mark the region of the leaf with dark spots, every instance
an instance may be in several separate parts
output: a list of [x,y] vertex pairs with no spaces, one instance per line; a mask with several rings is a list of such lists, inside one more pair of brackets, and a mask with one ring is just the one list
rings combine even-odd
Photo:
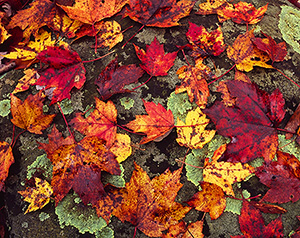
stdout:
[[269,162],[274,158],[278,145],[278,137],[276,128],[274,128],[274,124],[279,124],[284,116],[285,112],[284,107],[283,98],[280,91],[276,90],[270,95],[258,88],[256,84],[251,84],[240,81],[228,81],[226,84],[230,93],[230,95],[236,99],[235,105],[230,107],[219,101],[217,101],[212,107],[203,110],[212,120],[216,125],[217,132],[221,135],[226,136],[231,138],[231,142],[228,145],[227,151],[224,154],[224,160],[234,162],[241,162],[245,163],[263,155],[265,161]]
[[12,163],[14,163],[14,159],[11,146],[6,142],[4,141],[5,142],[0,142],[0,191],[2,191],[4,186],[5,181],[8,176],[9,169]]
[[102,100],[106,100],[115,94],[120,93],[130,92],[130,90],[124,89],[124,85],[125,86],[132,83],[137,83],[139,78],[144,74],[144,71],[139,67],[133,64],[124,66],[118,66],[117,58],[112,60],[100,74],[94,83],[98,86],[98,91]]

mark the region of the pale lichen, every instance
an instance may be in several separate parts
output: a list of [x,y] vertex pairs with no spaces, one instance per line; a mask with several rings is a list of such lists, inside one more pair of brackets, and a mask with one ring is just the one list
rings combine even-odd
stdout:
[[124,97],[120,99],[121,105],[126,109],[124,110],[128,110],[131,109],[134,105],[134,100],[128,97]]
[[50,215],[48,213],[42,212],[39,214],[39,217],[40,221],[44,221],[48,219],[49,217],[50,219]]
[[10,101],[9,99],[5,99],[5,100],[0,101],[0,116],[4,117],[9,115],[10,114],[10,110],[11,106]]
[[44,154],[39,156],[38,156],[34,162],[30,165],[27,168],[27,179],[31,179],[35,172],[37,171],[42,172],[43,176],[47,179],[50,180],[52,177],[52,170],[53,166],[50,160],[48,159],[46,154]]
[[72,106],[72,104],[71,100],[70,100],[66,98],[67,99],[62,100],[59,104],[61,108],[64,115],[68,115],[72,113],[74,110]]

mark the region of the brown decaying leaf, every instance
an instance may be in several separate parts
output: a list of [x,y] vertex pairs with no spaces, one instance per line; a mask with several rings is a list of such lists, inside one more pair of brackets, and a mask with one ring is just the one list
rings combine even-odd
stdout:
[[149,176],[147,174],[140,166],[135,163],[135,170],[134,170],[129,183],[126,183],[127,194],[125,194],[122,203],[118,209],[112,213],[119,218],[123,222],[128,221],[145,234],[152,237],[162,236],[162,232],[171,226],[177,224],[178,220],[182,219],[191,208],[190,207],[186,207],[174,201],[180,188],[182,187],[180,180],[181,169],[174,171],[173,173],[167,170],[161,175],[150,180]]
[[173,129],[174,125],[174,118],[171,110],[167,110],[160,104],[156,104],[152,102],[147,102],[143,100],[146,111],[149,115],[137,115],[135,120],[130,122],[124,125],[135,132],[140,132],[144,133],[148,136],[144,138],[139,143],[144,144],[161,137]]
[[106,141],[106,147],[110,148],[114,142],[116,138],[117,125],[117,110],[115,106],[111,100],[106,103],[97,98],[95,98],[96,103],[95,110],[86,118],[83,117],[81,113],[76,113],[76,116],[70,121],[70,125],[71,125],[77,130],[83,134],[90,136],[95,136]]
[[23,102],[18,98],[11,93],[11,111],[13,118],[10,120],[13,124],[32,133],[38,134],[42,134],[42,130],[46,129],[50,125],[52,121],[56,114],[48,115],[43,115],[43,103],[44,98],[42,97],[42,93],[41,91],[35,95],[30,95],[26,98],[24,102]]
[[0,192],[3,191],[5,181],[8,175],[9,169],[12,163],[14,163],[14,159],[11,146],[6,142],[4,141],[5,142],[0,142]]
[[103,140],[101,140],[96,137],[85,137],[84,139],[77,143],[69,145],[62,145],[54,152],[50,158],[53,165],[53,175],[51,183],[55,198],[56,205],[68,193],[71,188],[79,195],[85,205],[89,203],[95,205],[98,200],[105,196],[104,186],[101,182],[101,170],[116,175],[120,175],[121,172],[119,164],[115,159],[115,155],[106,148]]

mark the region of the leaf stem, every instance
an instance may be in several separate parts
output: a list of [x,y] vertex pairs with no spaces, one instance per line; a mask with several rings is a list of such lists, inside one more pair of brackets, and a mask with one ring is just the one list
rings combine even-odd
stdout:
[[141,25],[143,26],[139,28],[141,29],[137,29],[139,30],[131,37],[130,38],[130,39],[126,41],[124,45],[121,47],[122,49],[126,46],[128,42],[136,36],[138,32],[142,30],[145,26],[146,25]]
[[262,196],[260,195],[262,194],[259,194],[253,197],[245,198],[244,197],[242,198],[238,198],[226,195],[225,197],[232,198],[233,199],[242,201],[250,199],[248,200],[251,200]]
[[150,76],[145,82],[138,86],[132,89],[132,91],[144,85],[148,82],[150,81],[153,76],[151,74]]
[[206,123],[201,123],[193,125],[181,125],[183,126],[174,125],[175,128],[179,128],[190,127],[194,127],[202,125],[209,124],[209,122],[204,122]]
[[134,132],[120,125],[116,124],[116,126],[130,133],[140,135],[146,135],[144,133],[140,133]]
[[221,75],[219,76],[209,83],[207,84],[209,85],[213,83],[228,73],[234,68],[235,68],[236,64],[234,64],[231,68]]
[[115,50],[112,51],[98,58],[90,60],[84,61],[80,61],[83,63],[87,63],[96,61],[101,59],[115,52]]
[[94,22],[92,25],[92,29],[95,36],[95,54],[97,54],[97,45],[98,47],[97,42],[98,44],[97,38],[97,34],[96,30],[94,26]]
[[12,146],[14,138],[15,130],[15,125],[13,123],[13,130],[12,139],[10,145],[11,146]]
[[186,61],[189,67],[190,66],[191,66],[188,60],[187,59],[186,55],[183,49],[181,49],[181,50]]
[[298,86],[300,89],[300,85],[290,78],[277,68],[275,67],[273,68],[276,70],[290,81],[294,84]]
[[25,129],[19,133],[15,138],[14,142],[11,147],[12,149],[14,147],[17,140],[20,135],[26,131]]
[[204,169],[204,167],[195,166],[187,163],[184,161],[177,159],[175,159],[175,161],[183,163],[187,165],[195,168]]
[[66,125],[70,134],[72,138],[74,143],[76,142],[74,136],[71,131],[69,127],[66,119],[61,107],[58,101],[57,104],[62,115]]
[[294,132],[287,130],[279,128],[275,128],[276,130],[288,133],[296,135],[298,133]]

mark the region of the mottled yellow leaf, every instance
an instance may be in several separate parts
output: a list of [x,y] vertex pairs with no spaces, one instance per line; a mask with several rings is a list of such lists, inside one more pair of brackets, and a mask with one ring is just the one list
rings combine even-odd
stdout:
[[27,91],[25,90],[29,89],[30,85],[33,85],[36,81],[37,77],[37,73],[35,69],[27,69],[25,70],[24,71],[25,75],[20,79],[17,85],[12,93],[13,94],[20,92]]
[[195,110],[188,112],[186,119],[186,123],[182,122],[178,117],[177,122],[177,127],[176,125],[178,137],[176,140],[181,146],[185,146],[188,147],[192,149],[200,149],[214,137],[215,131],[216,130],[205,130],[205,128],[209,122],[209,119],[207,119],[205,113],[204,115],[198,106]]
[[131,140],[129,136],[125,134],[121,134],[117,133],[116,135],[116,139],[114,143],[110,149],[111,152],[116,156],[116,160],[120,163],[125,160],[131,155],[132,151],[131,144]]
[[29,212],[35,211],[42,208],[47,204],[48,204],[50,200],[50,196],[52,195],[53,191],[50,184],[46,181],[39,178],[35,178],[35,188],[28,187],[23,191],[19,191],[17,192],[23,196],[25,201],[30,203],[30,204],[28,208],[25,213],[25,214]]
[[123,35],[121,30],[121,26],[118,22],[114,21],[108,21],[104,22],[99,22],[101,23],[100,30],[97,37],[98,37],[98,47],[109,47],[109,49],[110,49],[123,40]]

